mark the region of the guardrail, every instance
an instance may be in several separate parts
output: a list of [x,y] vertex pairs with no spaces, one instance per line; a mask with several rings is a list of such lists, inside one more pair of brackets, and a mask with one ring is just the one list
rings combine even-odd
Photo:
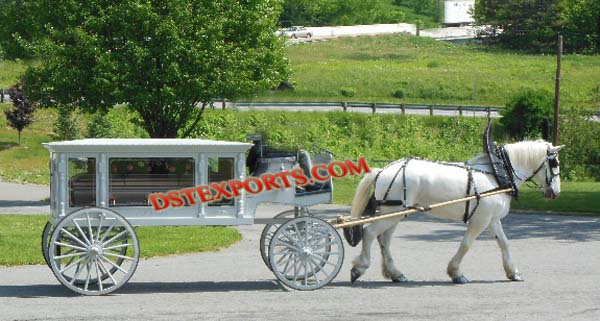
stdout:
[[[229,106],[247,108],[278,108],[282,109],[293,108],[329,108],[340,109],[346,112],[354,108],[365,108],[370,109],[373,114],[380,110],[396,110],[406,115],[407,111],[426,111],[431,116],[435,115],[435,111],[444,111],[456,113],[461,116],[466,112],[477,112],[491,118],[493,113],[494,117],[498,117],[501,107],[495,106],[480,106],[458,105],[413,104],[374,103],[354,102],[261,102],[238,101],[234,102],[229,102]],[[227,102],[219,101],[224,108],[227,104]]]

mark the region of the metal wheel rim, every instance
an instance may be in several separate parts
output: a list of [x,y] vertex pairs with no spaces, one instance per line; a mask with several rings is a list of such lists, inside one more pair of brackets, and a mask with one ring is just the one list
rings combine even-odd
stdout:
[[[49,251],[49,259],[53,273],[62,284],[74,292],[86,295],[100,295],[113,292],[127,282],[136,270],[139,259],[139,245],[135,231],[125,218],[113,211],[102,208],[84,208],[68,215],[59,222],[52,233],[50,244],[54,246],[54,250]],[[127,243],[119,242],[124,239]],[[114,230],[119,231],[115,235]]]
[[329,284],[338,274],[343,263],[344,253],[343,241],[335,229],[328,223],[318,218],[307,216],[293,219],[280,226],[275,233],[269,248],[271,266],[275,275],[282,284],[295,290],[314,290]]
[[51,267],[49,261],[49,248],[50,244],[51,232],[53,225],[49,222],[47,222],[43,230],[41,238],[41,246],[43,257],[48,267]]
[[[261,257],[265,265],[271,270],[272,270],[269,260],[269,246],[272,238],[274,234],[281,224],[267,224],[263,229],[260,239],[260,249]],[[288,210],[278,214],[273,218],[293,218],[297,217],[295,208],[292,210]],[[298,216],[305,216],[310,214],[307,208],[302,208],[299,212]]]

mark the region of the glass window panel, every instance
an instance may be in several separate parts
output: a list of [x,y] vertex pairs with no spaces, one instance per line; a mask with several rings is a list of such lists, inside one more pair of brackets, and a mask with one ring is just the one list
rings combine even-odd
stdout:
[[[208,183],[219,182],[228,181],[234,178],[234,157],[210,157],[208,160]],[[234,198],[222,198],[219,200],[208,203],[209,206],[213,206],[234,205]],[[213,189],[211,189],[213,198],[217,195],[217,192]],[[226,189],[229,191],[229,188]]]
[[79,157],[81,158],[69,158],[68,163],[69,191],[69,203],[70,207],[93,206],[96,204],[96,163],[95,158]]
[[173,190],[177,190],[194,186],[194,158],[111,158],[109,162],[109,206],[149,206],[148,196],[152,193],[160,192],[162,193]]

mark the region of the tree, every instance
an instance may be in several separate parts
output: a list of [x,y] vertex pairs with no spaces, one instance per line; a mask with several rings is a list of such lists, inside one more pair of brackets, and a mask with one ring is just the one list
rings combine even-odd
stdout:
[[18,144],[21,145],[21,133],[23,129],[33,122],[33,114],[35,110],[34,106],[29,102],[25,98],[21,89],[19,85],[16,85],[9,89],[9,96],[13,104],[13,108],[4,112],[9,126],[13,128],[18,131]]
[[520,139],[538,136],[542,128],[545,119],[552,119],[553,115],[553,103],[552,96],[549,92],[542,90],[523,89],[511,97],[503,110],[501,112],[503,117],[500,120],[506,132],[513,137]]
[[280,10],[280,2],[276,0],[201,1],[191,0],[168,1],[148,0],[113,1],[105,0],[77,1],[79,8],[68,13],[69,26],[57,28],[47,27],[50,31],[47,38],[35,46],[43,63],[27,70],[23,78],[26,91],[44,106],[60,105],[89,112],[108,109],[117,104],[124,104],[141,115],[141,124],[152,137],[186,137],[201,119],[203,111],[216,98],[234,98],[253,94],[258,90],[267,89],[287,78],[287,63],[283,54],[284,41],[273,33]]
[[72,110],[65,106],[58,106],[58,116],[53,126],[53,130],[57,138],[61,140],[72,140],[77,138],[79,130],[78,129],[75,120],[73,119]]
[[565,51],[599,53],[600,47],[600,1],[596,0],[476,0],[474,14],[475,24],[481,27],[479,33],[482,39],[490,43],[496,43],[511,48],[541,52],[555,52],[557,34],[563,34]]

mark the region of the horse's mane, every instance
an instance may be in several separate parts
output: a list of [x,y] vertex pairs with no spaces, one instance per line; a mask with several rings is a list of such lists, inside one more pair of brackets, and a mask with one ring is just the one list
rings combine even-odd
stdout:
[[520,164],[526,168],[533,168],[539,165],[540,160],[546,157],[547,150],[550,144],[543,140],[537,140],[535,141],[523,141],[511,144],[505,145],[505,148],[513,164]]
[[[523,141],[505,145],[505,147],[513,164],[521,164],[526,167],[529,168],[533,166],[538,166],[539,160],[545,156],[549,143],[542,140],[538,140],[534,141]],[[476,169],[487,170],[491,167],[489,156],[485,153],[482,152],[477,154],[472,158],[464,162],[468,165]]]

